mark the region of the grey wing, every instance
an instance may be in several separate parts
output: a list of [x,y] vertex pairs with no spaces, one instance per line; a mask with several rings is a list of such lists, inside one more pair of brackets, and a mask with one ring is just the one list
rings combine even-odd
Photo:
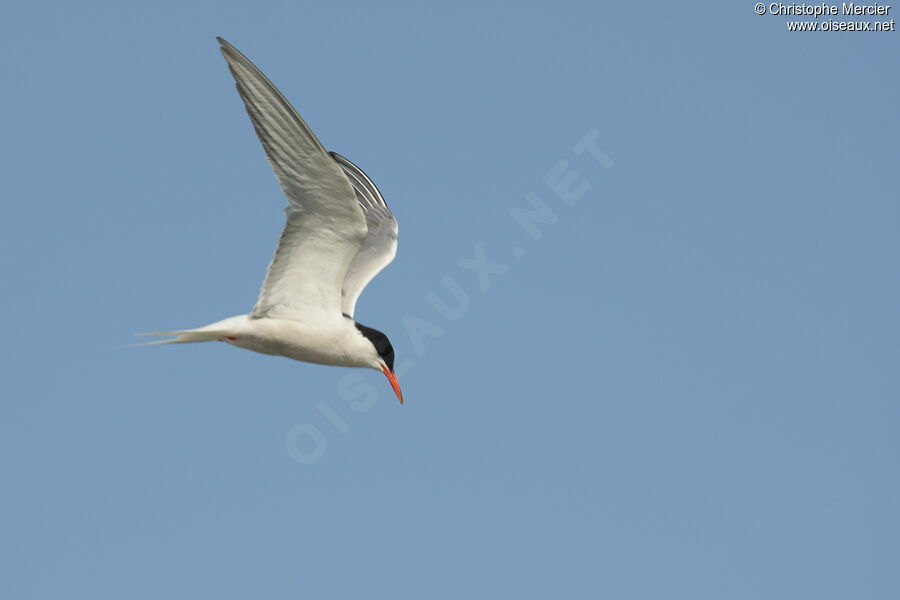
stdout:
[[266,316],[312,321],[340,317],[342,288],[348,270],[365,238],[367,229],[365,217],[348,178],[292,106],[260,70],[225,40],[217,38],[268,160],[289,202],[286,209],[287,221],[252,314],[255,318]]
[[339,154],[332,152],[334,159],[346,175],[355,191],[356,197],[365,216],[367,227],[366,238],[352,262],[345,278],[342,293],[342,310],[344,314],[353,317],[357,300],[368,283],[394,259],[397,250],[398,224],[380,193],[372,181],[357,166]]

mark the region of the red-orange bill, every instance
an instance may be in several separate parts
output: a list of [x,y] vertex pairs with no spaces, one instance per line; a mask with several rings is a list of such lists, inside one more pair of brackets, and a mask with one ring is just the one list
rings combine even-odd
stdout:
[[396,376],[393,372],[388,369],[386,365],[382,365],[383,372],[388,379],[402,406],[403,402],[402,393]]

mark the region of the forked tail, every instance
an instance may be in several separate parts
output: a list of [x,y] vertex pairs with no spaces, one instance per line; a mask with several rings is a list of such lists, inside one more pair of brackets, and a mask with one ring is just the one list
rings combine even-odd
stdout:
[[229,335],[228,330],[211,330],[200,328],[200,329],[176,331],[164,332],[142,333],[135,335],[142,336],[155,336],[159,337],[166,336],[176,336],[170,339],[152,341],[140,345],[154,345],[178,343],[188,343],[212,341],[223,339]]
[[247,320],[247,315],[241,315],[221,320],[202,327],[186,330],[146,333],[136,334],[140,336],[154,336],[158,337],[173,336],[172,339],[158,340],[139,345],[150,345],[203,342],[230,339],[236,335],[235,331],[240,330]]

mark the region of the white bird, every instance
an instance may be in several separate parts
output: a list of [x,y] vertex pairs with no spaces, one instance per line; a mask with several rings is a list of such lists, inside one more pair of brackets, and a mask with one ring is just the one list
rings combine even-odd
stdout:
[[196,329],[143,334],[177,337],[152,344],[223,341],[240,348],[317,364],[369,368],[384,372],[402,405],[402,395],[394,369],[394,351],[386,334],[353,321],[356,302],[365,287],[396,255],[398,225],[378,189],[360,169],[341,155],[328,153],[294,108],[256,66],[224,39],[217,38],[268,160],[288,200],[285,225],[255,306],[249,314],[234,316]]

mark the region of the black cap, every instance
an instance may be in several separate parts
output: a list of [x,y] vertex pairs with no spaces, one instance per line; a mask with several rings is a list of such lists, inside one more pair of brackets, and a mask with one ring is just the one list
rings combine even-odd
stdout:
[[385,334],[377,330],[365,326],[358,323],[354,323],[357,329],[372,343],[379,355],[384,361],[391,372],[393,372],[394,366],[394,358],[395,356],[393,348],[389,340]]

